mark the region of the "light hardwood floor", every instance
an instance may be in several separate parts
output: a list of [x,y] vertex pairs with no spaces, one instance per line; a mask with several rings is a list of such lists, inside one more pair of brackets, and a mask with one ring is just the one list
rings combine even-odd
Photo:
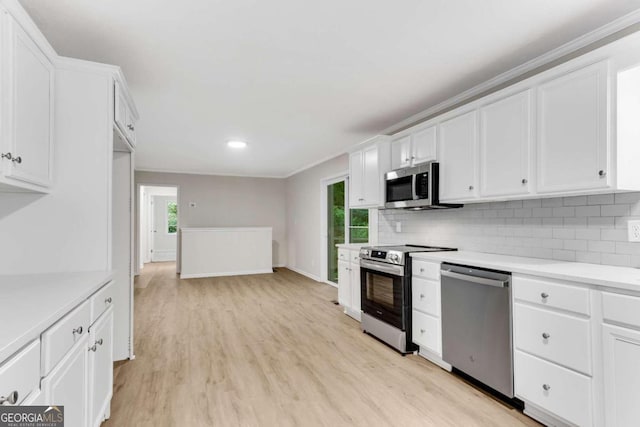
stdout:
[[534,421],[477,390],[461,380],[418,356],[404,357],[360,331],[358,323],[342,313],[340,308],[331,302],[337,298],[337,289],[281,268],[275,274],[203,279],[178,280],[172,263],[146,265],[135,289],[135,360],[117,364],[115,375],[115,385],[111,416],[104,426],[395,426],[502,426],[537,425]]

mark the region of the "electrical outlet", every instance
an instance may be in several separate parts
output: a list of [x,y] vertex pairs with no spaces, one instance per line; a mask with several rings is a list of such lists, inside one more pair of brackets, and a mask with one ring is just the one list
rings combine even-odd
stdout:
[[631,220],[633,221],[628,221],[628,241],[631,242],[640,242],[640,220]]

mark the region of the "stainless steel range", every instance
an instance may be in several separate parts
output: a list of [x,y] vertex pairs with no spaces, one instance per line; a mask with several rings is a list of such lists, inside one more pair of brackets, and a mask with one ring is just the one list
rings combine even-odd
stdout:
[[417,347],[411,341],[411,260],[410,253],[419,252],[456,251],[452,248],[411,245],[394,246],[364,247],[360,250],[361,284],[361,300],[362,314],[361,327],[363,331],[383,341],[403,354],[415,351]]

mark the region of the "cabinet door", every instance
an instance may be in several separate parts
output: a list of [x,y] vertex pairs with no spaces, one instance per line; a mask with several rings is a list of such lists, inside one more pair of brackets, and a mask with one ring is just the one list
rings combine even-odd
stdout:
[[391,142],[391,169],[393,170],[401,168],[411,166],[411,138],[410,134],[405,136]]
[[481,114],[480,162],[481,182],[481,196],[525,195],[529,193],[530,171],[530,152],[532,128],[531,113],[531,95],[529,90],[482,107]]
[[364,204],[370,206],[380,205],[380,186],[381,178],[378,165],[378,149],[376,145],[363,150],[363,162],[364,166],[363,183],[363,196],[365,201]]
[[126,123],[128,134],[127,132],[127,137],[132,146],[135,147],[136,142],[135,125],[135,119],[130,109],[128,107],[126,110],[127,114],[127,118]]
[[609,185],[607,174],[609,143],[608,120],[608,62],[601,62],[573,72],[539,86],[537,91],[538,101],[537,119],[538,139],[538,192],[553,192],[603,188]]
[[603,328],[604,340],[604,369],[605,391],[605,414],[607,426],[637,426],[640,419],[640,405],[638,405],[638,396],[640,396],[640,332],[604,324]]
[[350,154],[349,166],[350,170],[349,179],[349,205],[352,207],[362,206],[365,202],[363,191],[363,178],[364,174],[363,151],[358,151]]
[[116,124],[120,129],[125,136],[128,137],[129,131],[127,127],[129,114],[126,100],[118,82],[114,82],[114,120]]
[[351,307],[351,273],[350,266],[349,262],[338,261],[338,303],[344,307]]
[[5,35],[8,40],[8,48],[4,54],[8,72],[7,79],[8,85],[6,89],[8,105],[2,121],[8,125],[5,135],[8,142],[4,151],[11,153],[13,160],[4,159],[6,176],[22,181],[46,187],[52,183],[52,166],[54,107],[54,67],[47,57],[17,22],[5,13]]
[[359,265],[352,263],[350,267],[350,278],[351,300],[351,306],[352,310],[358,312],[361,310],[361,298],[360,275],[360,269]]
[[90,369],[89,384],[89,399],[90,427],[98,427],[109,412],[108,408],[113,392],[113,307],[110,307],[96,322],[90,329],[89,365]]
[[436,149],[437,145],[437,138],[436,127],[435,125],[419,131],[412,135],[412,152],[411,156],[413,165],[415,165],[430,161],[437,161],[437,153]]
[[87,425],[88,356],[88,335],[85,335],[73,348],[48,376],[42,380],[42,388],[45,392],[45,405],[63,405],[65,410],[65,426],[72,427],[83,427]]
[[440,199],[444,201],[465,200],[476,197],[476,182],[477,178],[476,167],[476,157],[478,132],[477,125],[477,113],[475,110],[443,122],[440,127],[439,151],[440,155]]

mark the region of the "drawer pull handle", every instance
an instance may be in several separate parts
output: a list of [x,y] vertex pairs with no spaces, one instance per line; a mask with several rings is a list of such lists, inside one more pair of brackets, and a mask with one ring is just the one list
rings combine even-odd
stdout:
[[543,299],[547,299],[549,296],[549,294],[545,292],[541,293],[541,298]]
[[424,329],[420,329],[420,333],[423,334],[427,331]]
[[12,391],[7,397],[3,396],[0,396],[0,405],[3,405],[7,403],[13,405],[17,404],[18,402],[19,395],[18,391]]
[[423,273],[425,272],[425,269],[424,268],[420,268],[420,272]]
[[425,297],[425,295],[424,294],[420,294],[420,299],[424,299]]
[[105,299],[105,303],[108,304],[112,303],[112,299],[113,298],[109,297]]
[[96,344],[101,346],[102,344],[103,346],[103,339],[101,338],[95,342]]
[[550,338],[550,334],[549,334],[545,332],[545,333],[542,334],[543,339],[545,339],[545,340]]
[[83,332],[83,328],[84,327],[80,326],[77,328],[73,329],[73,331],[72,331],[74,335],[76,334],[81,335]]
[[88,351],[91,351],[96,352],[97,350],[97,346],[95,343],[93,346],[89,347]]
[[543,386],[542,386],[545,391],[549,391],[551,388],[551,386],[547,384],[543,384]]

